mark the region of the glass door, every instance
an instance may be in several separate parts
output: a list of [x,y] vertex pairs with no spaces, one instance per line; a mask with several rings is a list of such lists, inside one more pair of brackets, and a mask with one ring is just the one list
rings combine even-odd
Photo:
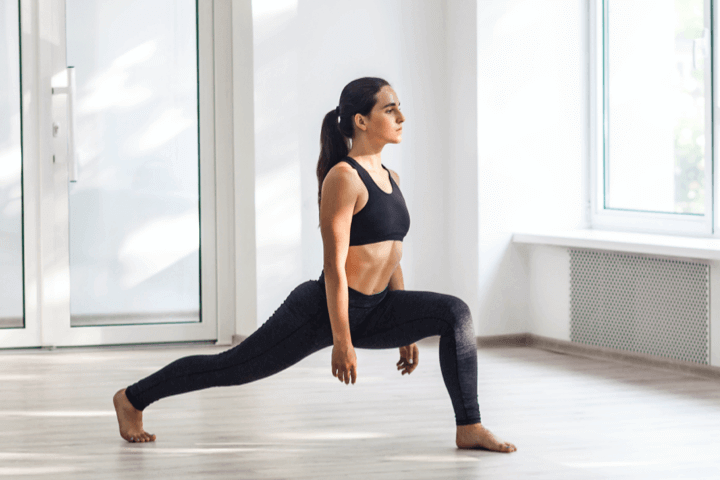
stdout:
[[[21,140],[23,145],[37,143],[34,153],[13,146],[18,137],[12,114],[0,131],[0,154],[12,160],[0,175],[8,183],[0,188],[2,282],[13,286],[0,294],[11,300],[0,314],[0,329],[19,331],[16,341],[6,336],[4,346],[20,346],[25,343],[47,346],[94,345],[217,339],[215,272],[212,45],[212,3],[193,0],[146,0],[142,2],[119,2],[111,0],[24,0],[20,3],[22,104],[30,106]],[[31,214],[24,217],[25,252],[33,252],[25,262],[25,306],[33,304],[33,314],[20,315],[22,303],[21,256],[18,215],[21,209]],[[23,182],[26,187],[20,202],[18,172],[33,164]],[[9,79],[0,79],[3,92],[12,90],[12,72],[2,72]],[[26,57],[38,59],[25,68]]]
[[19,18],[20,11],[18,2],[1,2],[0,7],[0,87],[0,158],[0,344],[21,345],[37,343],[38,335],[37,324],[27,324],[24,297],[26,293],[24,286],[25,273],[23,269],[23,165],[21,109],[20,40]]

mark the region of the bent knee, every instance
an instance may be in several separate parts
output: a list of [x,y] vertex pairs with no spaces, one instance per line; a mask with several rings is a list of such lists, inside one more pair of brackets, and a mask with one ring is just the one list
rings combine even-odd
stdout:
[[453,318],[458,320],[463,321],[471,317],[471,312],[469,307],[467,303],[463,300],[458,297],[452,295],[448,295],[448,307],[450,311]]
[[458,297],[454,296],[450,296],[449,303],[450,318],[456,329],[459,328],[466,330],[474,335],[473,322],[470,308],[466,302]]

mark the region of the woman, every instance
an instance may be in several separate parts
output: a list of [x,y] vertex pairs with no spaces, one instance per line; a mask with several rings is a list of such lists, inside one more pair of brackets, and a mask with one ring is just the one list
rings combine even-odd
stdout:
[[150,403],[167,396],[214,386],[240,385],[267,377],[289,367],[316,351],[333,345],[331,361],[332,374],[347,385],[357,379],[357,362],[354,348],[400,348],[400,358],[397,367],[401,374],[412,373],[418,365],[418,349],[414,341],[440,334],[439,352],[442,375],[450,396],[456,419],[456,444],[458,448],[483,448],[504,452],[516,451],[515,445],[499,440],[481,424],[477,395],[477,350],[471,315],[467,303],[454,296],[424,291],[405,291],[400,264],[403,239],[409,229],[410,219],[399,185],[399,175],[381,164],[381,151],[387,143],[400,143],[404,117],[395,91],[384,79],[366,77],[350,82],[342,91],[339,106],[325,115],[321,133],[321,152],[317,168],[320,224],[324,250],[324,268],[318,280],[309,280],[296,287],[266,322],[239,345],[217,355],[196,355],[179,359],[146,378],[116,393],[114,399],[121,436],[131,442],[155,441],[156,436],[143,431],[142,412]]

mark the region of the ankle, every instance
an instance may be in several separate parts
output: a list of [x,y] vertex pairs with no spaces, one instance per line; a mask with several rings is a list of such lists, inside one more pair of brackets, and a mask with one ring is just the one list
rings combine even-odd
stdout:
[[480,421],[477,423],[465,425],[457,425],[456,427],[458,432],[472,431],[473,430],[480,428],[484,428]]

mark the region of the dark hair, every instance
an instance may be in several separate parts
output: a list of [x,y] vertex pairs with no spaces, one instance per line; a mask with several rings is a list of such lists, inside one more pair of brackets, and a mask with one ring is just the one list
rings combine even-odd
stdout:
[[330,169],[349,153],[348,140],[353,137],[355,127],[354,118],[357,113],[368,116],[377,102],[377,93],[385,86],[390,85],[385,79],[373,77],[364,77],[352,81],[345,86],[341,92],[339,104],[339,113],[335,107],[326,114],[322,123],[320,141],[321,149],[316,170],[318,182],[318,207],[320,211],[322,185],[325,178]]

